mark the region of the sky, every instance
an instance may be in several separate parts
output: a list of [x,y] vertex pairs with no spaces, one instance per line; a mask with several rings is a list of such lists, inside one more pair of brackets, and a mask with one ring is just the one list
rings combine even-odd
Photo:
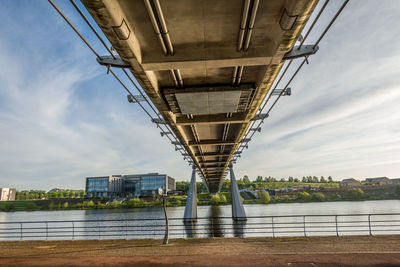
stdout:
[[[165,137],[160,136],[159,131],[136,105],[127,102],[125,91],[111,75],[107,75],[105,68],[96,64],[95,57],[48,3],[40,0],[3,0],[0,9],[0,52],[0,148],[0,187],[14,187],[19,190],[63,188],[84,189],[86,176],[156,172],[165,173],[179,180],[190,180],[191,169]],[[310,64],[304,66],[291,84],[292,96],[281,98],[263,124],[261,133],[255,135],[234,168],[237,179],[247,175],[252,179],[259,175],[276,177],[331,176],[337,180],[353,177],[357,179],[380,176],[392,178],[400,177],[400,33],[400,6],[397,0],[366,0],[350,2],[322,41],[318,52],[309,58]],[[107,53],[67,0],[55,1],[93,46],[102,54]],[[343,1],[331,1],[306,43],[312,44]],[[283,79],[282,86],[288,81]]]

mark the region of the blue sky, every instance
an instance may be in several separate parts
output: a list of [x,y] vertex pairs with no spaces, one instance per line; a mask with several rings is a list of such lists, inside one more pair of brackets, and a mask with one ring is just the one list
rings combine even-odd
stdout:
[[[151,172],[167,173],[178,180],[189,180],[191,170],[165,138],[160,137],[159,132],[138,107],[127,102],[124,90],[111,75],[107,75],[104,67],[98,66],[93,55],[46,1],[4,0],[0,9],[0,15],[3,21],[0,25],[0,119],[0,187],[15,187],[19,189],[83,188],[86,176]],[[248,176],[301,177],[307,175],[332,176],[338,180],[353,177],[360,179],[376,176],[400,177],[400,34],[400,24],[397,19],[400,14],[400,6],[396,0],[372,1],[351,1],[321,43],[319,52],[310,58],[310,65],[305,65],[292,84],[292,96],[282,98],[263,125],[261,133],[256,135],[235,167],[237,177]],[[100,53],[106,52],[67,1],[55,1]],[[342,1],[332,1],[314,32],[319,34]],[[311,35],[308,42],[314,41],[317,36]]]

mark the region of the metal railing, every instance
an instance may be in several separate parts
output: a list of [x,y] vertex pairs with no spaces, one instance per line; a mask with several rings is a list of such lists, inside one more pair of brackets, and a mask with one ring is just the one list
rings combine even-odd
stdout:
[[[201,217],[195,222],[186,223],[180,218],[169,218],[169,234],[170,238],[239,237],[251,237],[318,236],[365,235],[400,234],[400,213],[386,213],[384,214],[353,214],[331,215],[305,215],[271,216],[250,216],[245,220],[234,220],[230,217]],[[65,240],[88,239],[121,239],[144,238],[163,238],[165,233],[165,218],[156,218],[152,219],[97,220],[44,221],[0,222],[0,240]]]

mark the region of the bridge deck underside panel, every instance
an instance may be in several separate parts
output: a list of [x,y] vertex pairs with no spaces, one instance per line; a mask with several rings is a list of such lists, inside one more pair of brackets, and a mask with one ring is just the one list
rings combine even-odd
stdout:
[[[84,5],[122,58],[131,65],[131,71],[146,93],[177,136],[203,174],[211,192],[217,192],[227,166],[257,111],[283,64],[282,57],[291,50],[317,3],[317,0],[286,0],[266,1],[244,0],[134,0],[83,0]],[[240,38],[241,27],[245,37]],[[294,17],[294,22],[287,27]]]

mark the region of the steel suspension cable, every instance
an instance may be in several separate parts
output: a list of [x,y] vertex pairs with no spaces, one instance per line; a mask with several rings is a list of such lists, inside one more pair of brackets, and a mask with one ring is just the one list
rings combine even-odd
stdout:
[[[330,22],[325,28],[323,32],[320,36],[317,41],[314,45],[314,48],[318,45],[335,21],[340,14],[348,3],[349,1],[350,0],[345,0]],[[307,61],[307,57],[305,57],[303,61],[299,66],[286,85],[272,105],[266,114],[269,115],[270,112],[289,85],[294,78],[303,66],[306,61]],[[271,97],[272,94],[275,90],[281,79],[288,68],[286,68],[274,88],[274,89],[271,93],[268,98],[265,102],[262,108],[259,113],[260,114],[265,107]],[[314,24],[310,28],[307,33],[307,37],[311,31],[315,23]],[[319,19],[320,14],[322,14],[321,10],[320,9],[320,13],[317,16],[314,22],[318,19]],[[326,5],[329,0],[327,0],[324,5],[321,9],[324,9],[325,9]],[[256,128],[257,129],[263,123],[262,119],[261,121]],[[241,148],[240,152],[242,152],[244,148],[243,146],[239,147],[237,151]],[[250,126],[249,129],[246,133],[245,136],[247,137],[250,130]],[[256,131],[255,131],[251,134],[250,139],[253,137]],[[256,123],[254,122],[253,121],[252,126]],[[248,141],[247,140],[246,145],[250,142]]]
[[[71,3],[93,32],[109,53],[115,60],[116,58],[116,57],[112,51],[110,49],[104,40],[97,31],[94,27],[90,22],[89,20],[77,5],[74,0],[70,0]],[[158,114],[153,107],[149,102],[146,96],[142,93],[128,74],[123,67],[123,70],[125,74],[136,88],[148,104],[152,109],[157,116]]]
[[[116,57],[112,51],[109,48],[103,39],[93,26],[88,19],[77,5],[74,0],[70,0],[71,3],[90,28],[113,58],[116,59]],[[148,99],[138,87],[131,77],[126,71],[124,67],[122,70],[144,99],[159,119],[162,119],[158,112],[155,109]],[[165,126],[169,132],[173,133],[172,129],[167,125],[165,125]],[[177,137],[173,134],[172,135],[177,142],[180,143],[180,142]],[[161,130],[162,130],[162,126],[158,126]],[[135,101],[139,102],[138,101],[138,100],[134,97]],[[184,150],[185,150],[184,146],[182,145]],[[129,95],[133,96],[132,94]]]
[[69,25],[81,39],[88,47],[96,56],[98,58],[100,58],[99,54],[95,51],[95,50],[82,35],[69,20],[63,13],[55,4],[52,0],[48,0],[49,2],[56,10]]
[[303,39],[300,44],[298,48],[296,49],[300,50],[301,47],[306,40],[316,23],[325,9],[330,0],[326,0],[324,4],[321,8],[319,12],[314,20],[311,25]]
[[81,10],[74,1],[75,0],[70,0],[71,3],[75,8],[80,15],[98,38],[103,45],[113,58],[116,59],[115,55],[114,55],[110,49],[99,34],[95,29],[91,23],[90,23],[88,19],[83,13]]
[[[52,0],[48,0],[49,2],[56,10],[68,24],[75,32],[88,47],[96,56],[97,58],[101,58],[97,52],[89,43],[71,22],[55,4]],[[109,70],[117,80],[131,96],[139,105],[143,110],[150,118],[150,119],[154,118],[151,115],[143,105],[139,103],[139,101],[125,85],[116,73],[110,68],[109,69]],[[114,56],[112,52],[110,51],[105,43],[94,28],[86,18],[82,12],[79,12],[93,31],[110,53],[113,57]],[[157,125],[160,129],[171,142],[173,141],[168,135],[166,130],[164,130],[161,126]],[[181,147],[179,150],[182,156],[183,156],[181,151]],[[75,5],[73,6],[76,6],[77,10],[81,10]],[[71,0],[71,3],[76,4]],[[174,135],[175,140],[177,140],[175,136]],[[158,115],[156,111],[156,115]]]

